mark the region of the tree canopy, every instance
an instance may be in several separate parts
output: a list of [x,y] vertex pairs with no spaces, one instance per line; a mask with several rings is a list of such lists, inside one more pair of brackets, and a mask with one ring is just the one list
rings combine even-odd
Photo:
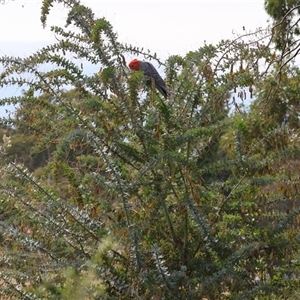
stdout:
[[273,23],[271,30],[272,37],[269,42],[273,41],[277,49],[281,51],[278,60],[283,65],[296,58],[300,51],[300,44],[299,40],[300,30],[299,26],[300,14],[300,0],[265,0],[265,9],[272,19]]
[[[62,2],[68,10],[65,27],[51,27],[58,41],[25,58],[4,56],[0,58],[4,70],[0,75],[0,86],[24,86],[24,95],[0,99],[0,105],[17,104],[15,113],[2,119],[0,212],[1,266],[0,274],[1,296],[21,299],[294,299],[299,293],[299,167],[299,68],[288,58],[295,57],[294,51],[278,58],[277,36],[269,33],[277,26],[239,35],[214,45],[207,44],[183,56],[175,55],[162,62],[157,55],[134,46],[120,43],[112,26],[105,18],[96,16],[91,9],[75,0],[43,0],[41,20],[44,27],[52,6]],[[172,95],[165,99],[150,86],[146,85],[142,72],[131,72],[127,66],[128,55],[136,55],[164,67],[167,85]],[[99,72],[88,76],[84,71],[85,63],[99,66]],[[265,6],[269,13],[273,11],[272,0]],[[280,14],[274,21],[282,20],[284,13]],[[76,31],[67,28],[72,24]],[[44,71],[44,64],[51,66]]]

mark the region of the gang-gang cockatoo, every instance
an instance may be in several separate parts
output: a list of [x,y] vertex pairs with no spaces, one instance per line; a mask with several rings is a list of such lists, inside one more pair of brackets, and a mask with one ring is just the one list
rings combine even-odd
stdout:
[[169,93],[169,92],[164,81],[155,68],[151,63],[143,61],[139,61],[138,59],[134,59],[129,63],[129,67],[131,70],[138,71],[143,71],[144,75],[148,76],[149,77],[153,80],[154,80],[155,86],[160,93],[166,98],[168,97]]

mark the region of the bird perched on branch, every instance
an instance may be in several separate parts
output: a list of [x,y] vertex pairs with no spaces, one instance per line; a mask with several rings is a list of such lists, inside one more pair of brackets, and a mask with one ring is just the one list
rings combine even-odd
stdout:
[[155,86],[160,93],[166,98],[168,97],[169,93],[169,92],[164,81],[155,68],[152,64],[148,62],[140,61],[138,59],[134,59],[129,63],[129,67],[131,70],[138,71],[143,71],[144,75],[145,75],[151,78],[154,82]]

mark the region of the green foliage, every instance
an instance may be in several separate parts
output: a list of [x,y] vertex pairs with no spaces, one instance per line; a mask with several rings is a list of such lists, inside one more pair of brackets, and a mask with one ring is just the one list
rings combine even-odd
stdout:
[[298,37],[300,33],[299,23],[300,13],[300,0],[265,0],[265,9],[273,21],[273,26],[271,29],[271,41],[275,43],[276,49],[280,50],[280,56],[279,65],[285,65],[292,60],[296,58],[299,53],[300,49],[300,45]]
[[55,1],[51,0],[46,0],[42,2],[41,15],[41,21],[44,28],[46,25],[47,16],[49,15],[51,7],[53,6],[53,2]]
[[[276,73],[260,71],[258,61],[263,59],[272,63],[274,52],[259,43],[259,33],[220,42],[216,45],[206,45],[183,56],[170,56],[164,64],[171,96],[165,100],[152,88],[144,85],[142,72],[129,72],[124,59],[128,54],[142,55],[162,65],[155,55],[132,46],[120,44],[110,24],[104,19],[95,19],[93,11],[76,1],[43,1],[42,20],[44,25],[52,4],[63,3],[69,10],[66,22],[77,27],[77,33],[58,27],[51,28],[61,41],[45,47],[26,58],[2,57],[0,61],[4,68],[0,76],[0,86],[19,85],[26,89],[21,97],[1,99],[1,104],[18,104],[15,115],[2,120],[9,135],[2,134],[0,173],[1,179],[0,199],[1,257],[1,295],[27,299],[145,299],[287,299],[299,293],[299,213],[298,202],[299,171],[298,103],[298,69],[286,66],[286,76],[276,77]],[[24,142],[29,154],[47,153],[46,166],[35,164],[28,170],[22,161],[16,159],[25,149],[18,150],[18,145]],[[249,112],[243,112],[235,101],[236,94],[244,101],[245,89],[256,86],[257,93]],[[87,76],[82,65],[86,63],[97,65],[100,72]],[[40,66],[51,62],[52,68],[44,72]]]

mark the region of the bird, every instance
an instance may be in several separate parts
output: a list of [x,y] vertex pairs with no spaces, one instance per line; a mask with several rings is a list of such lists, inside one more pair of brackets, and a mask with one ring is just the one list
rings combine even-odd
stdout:
[[144,75],[145,75],[151,78],[154,82],[156,89],[166,98],[170,95],[169,90],[168,90],[164,81],[155,68],[151,63],[145,61],[141,61],[137,59],[133,59],[128,65],[131,70],[136,71],[143,71]]

